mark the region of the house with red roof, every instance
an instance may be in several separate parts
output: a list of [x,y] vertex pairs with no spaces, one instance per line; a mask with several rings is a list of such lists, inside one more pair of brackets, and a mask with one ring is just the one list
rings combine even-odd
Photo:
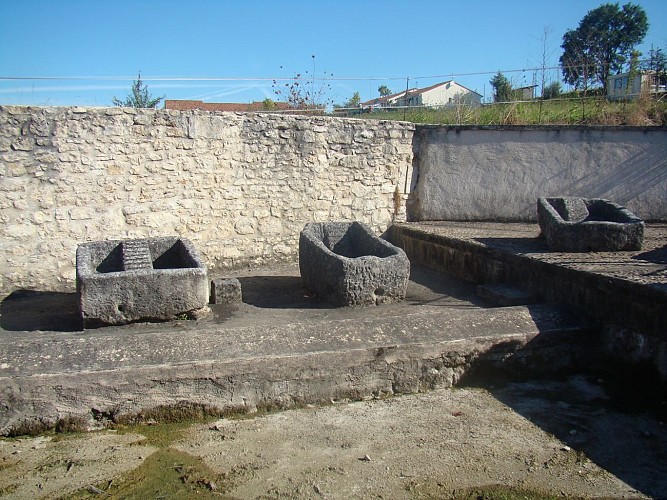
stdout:
[[212,111],[235,112],[249,112],[272,111],[285,111],[290,109],[289,103],[271,101],[271,108],[269,109],[264,102],[238,103],[208,103],[198,100],[165,100],[165,109],[178,110],[199,110]]

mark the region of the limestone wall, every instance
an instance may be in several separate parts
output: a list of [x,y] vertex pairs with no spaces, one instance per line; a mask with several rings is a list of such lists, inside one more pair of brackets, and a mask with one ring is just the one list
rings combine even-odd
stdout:
[[592,198],[605,198],[626,206],[637,215],[647,220],[667,220],[667,128],[517,127],[449,127],[419,126],[418,131],[419,147],[416,161],[419,179],[418,186],[410,202],[410,218],[416,220],[501,221],[536,221],[536,199],[541,196],[576,196]]
[[76,244],[94,240],[176,235],[191,239],[203,255],[210,270],[296,259],[299,232],[308,221],[362,220],[380,234],[395,220],[405,220],[405,201],[412,174],[412,125],[399,123],[298,116],[169,111],[162,110],[0,107],[0,250],[0,292],[5,295],[17,289],[74,290]]

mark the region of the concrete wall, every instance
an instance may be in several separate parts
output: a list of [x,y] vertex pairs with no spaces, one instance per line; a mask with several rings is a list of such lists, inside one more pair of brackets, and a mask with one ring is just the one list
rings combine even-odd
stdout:
[[573,196],[606,198],[626,206],[637,215],[647,220],[667,220],[667,129],[551,127],[463,127],[418,126],[418,146],[416,150],[419,180],[414,196],[410,201],[409,218],[413,220],[506,221],[536,221],[536,199],[541,196]]
[[211,270],[297,258],[299,232],[307,221],[361,220],[380,233],[395,220],[405,220],[405,191],[411,177],[413,126],[399,123],[296,116],[171,111],[162,110],[0,107],[0,287],[2,296],[17,289],[74,290],[76,245],[81,242],[108,239],[176,235],[192,239]]

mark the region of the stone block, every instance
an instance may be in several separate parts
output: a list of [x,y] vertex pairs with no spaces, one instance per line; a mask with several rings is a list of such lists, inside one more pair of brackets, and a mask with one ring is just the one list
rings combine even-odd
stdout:
[[222,278],[218,279],[211,280],[211,293],[210,304],[229,304],[242,302],[242,293],[241,284],[239,280],[235,278]]
[[306,224],[300,235],[299,246],[299,263],[301,275],[307,288],[314,292],[319,298],[339,306],[358,306],[375,305],[403,300],[405,296],[410,270],[410,262],[403,250],[378,237],[364,224],[357,222],[317,222]]
[[626,208],[604,199],[592,199],[557,197],[555,198],[539,198],[537,205],[538,222],[550,250],[561,252],[607,252],[640,250],[643,242],[644,222]]
[[117,325],[138,321],[165,321],[206,307],[208,300],[207,269],[193,244],[187,239],[175,237],[159,237],[144,239],[98,241],[78,245],[76,255],[76,278],[79,306],[84,326]]

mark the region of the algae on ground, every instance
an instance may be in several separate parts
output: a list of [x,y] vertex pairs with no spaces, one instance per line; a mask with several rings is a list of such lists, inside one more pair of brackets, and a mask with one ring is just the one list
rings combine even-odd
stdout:
[[151,455],[137,468],[121,476],[106,483],[88,487],[67,498],[81,499],[86,498],[99,498],[99,494],[104,494],[104,498],[115,499],[133,499],[142,500],[148,498],[158,498],[181,499],[191,498],[195,495],[199,498],[213,498],[217,499],[226,498],[233,498],[223,495],[223,478],[211,470],[202,459],[172,448],[166,448],[159,450]]
[[97,498],[103,493],[105,498],[132,499],[161,498],[179,499],[191,498],[195,495],[199,498],[233,498],[224,495],[224,477],[216,473],[200,458],[169,446],[182,438],[185,432],[195,423],[201,422],[186,421],[163,423],[153,425],[139,424],[115,427],[118,432],[136,434],[144,437],[135,444],[154,446],[160,449],[147,457],[141,465],[131,471],[104,483],[89,486],[68,497],[77,499]]

